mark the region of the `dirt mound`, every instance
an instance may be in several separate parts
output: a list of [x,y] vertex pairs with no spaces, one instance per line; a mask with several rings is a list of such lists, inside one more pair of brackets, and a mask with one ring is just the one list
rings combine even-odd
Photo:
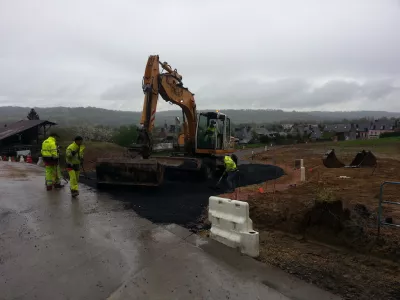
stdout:
[[344,227],[344,222],[349,221],[350,219],[350,211],[347,209],[343,209],[343,204],[341,200],[336,200],[332,201],[316,201],[313,207],[305,214],[302,226],[305,231],[307,228],[316,226],[325,228],[336,232],[340,232]]

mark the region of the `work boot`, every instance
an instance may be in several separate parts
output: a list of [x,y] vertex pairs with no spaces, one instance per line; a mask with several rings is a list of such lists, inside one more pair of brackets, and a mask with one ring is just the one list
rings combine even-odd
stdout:
[[46,190],[49,191],[53,190],[52,189],[52,186],[46,186]]
[[71,196],[74,197],[78,196],[79,194],[80,193],[76,190],[71,190]]
[[58,183],[53,186],[57,189],[63,188],[65,186],[60,183]]

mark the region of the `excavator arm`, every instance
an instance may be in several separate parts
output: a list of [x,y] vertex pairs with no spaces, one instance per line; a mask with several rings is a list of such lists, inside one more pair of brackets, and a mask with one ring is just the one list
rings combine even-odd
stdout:
[[[139,132],[137,143],[143,158],[149,158],[153,145],[152,132],[154,125],[159,95],[166,101],[181,107],[185,117],[184,131],[185,139],[185,148],[189,153],[194,151],[197,121],[197,114],[194,96],[188,89],[183,86],[182,81],[182,77],[177,71],[172,69],[168,63],[159,61],[159,55],[149,56],[145,71],[143,81],[144,100]],[[165,72],[160,73],[160,66]]]

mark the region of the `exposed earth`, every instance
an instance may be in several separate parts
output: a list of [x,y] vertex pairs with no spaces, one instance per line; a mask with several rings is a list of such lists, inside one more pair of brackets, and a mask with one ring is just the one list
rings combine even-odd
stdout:
[[[166,185],[156,189],[130,188],[115,188],[107,189],[103,192],[122,202],[125,209],[132,209],[141,216],[161,224],[173,222],[178,223],[195,232],[206,235],[209,225],[207,221],[208,196],[216,195],[250,202],[250,213],[255,229],[260,232],[260,261],[279,267],[287,272],[347,299],[400,299],[400,263],[400,228],[382,227],[381,235],[377,238],[377,213],[380,184],[384,181],[400,181],[400,144],[393,144],[383,147],[344,147],[340,144],[326,144],[320,143],[274,147],[265,152],[261,149],[240,151],[241,173],[240,187],[232,194],[223,194],[223,189],[218,190],[213,188],[216,180],[209,182],[197,182],[195,178],[187,177],[183,183],[167,177]],[[348,164],[359,150],[372,150],[378,159],[378,168],[352,169],[348,168],[332,169],[325,168],[322,163],[322,155],[330,148],[335,148],[338,158]],[[400,224],[400,208],[392,205],[384,207],[382,218]],[[294,159],[304,158],[306,170],[306,182],[301,184],[299,170],[294,170]],[[400,186],[388,186],[384,192],[385,200],[398,201]],[[92,187],[96,187],[95,174],[89,171],[89,179],[82,178],[83,182]],[[94,162],[89,160],[85,164],[86,170],[93,170]],[[117,148],[116,154],[107,153],[108,156],[121,155],[121,150]],[[256,154],[251,158],[253,150]]]
[[[340,295],[346,299],[400,299],[400,228],[382,227],[380,237],[377,236],[377,216],[380,184],[385,181],[400,181],[399,144],[394,144],[389,147],[372,149],[378,160],[378,168],[353,169],[349,168],[329,169],[322,166],[322,155],[332,144],[305,144],[277,148],[255,155],[254,162],[280,165],[287,174],[270,182],[242,189],[242,198],[250,203],[250,215],[256,229],[260,231],[261,247],[261,254],[259,259],[279,267],[290,273]],[[383,219],[389,219],[395,223],[400,224],[400,206],[392,205],[384,205]],[[350,162],[360,148],[342,148],[337,144],[338,157],[346,163]],[[299,170],[293,170],[294,160],[304,158],[307,182],[299,183]],[[398,201],[400,186],[386,186],[384,192],[384,200]]]

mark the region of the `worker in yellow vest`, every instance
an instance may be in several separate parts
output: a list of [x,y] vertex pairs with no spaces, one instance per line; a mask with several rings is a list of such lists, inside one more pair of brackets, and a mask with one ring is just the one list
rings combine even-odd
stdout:
[[234,192],[235,188],[236,178],[238,174],[238,171],[237,166],[235,160],[237,161],[236,155],[235,158],[233,153],[232,156],[233,157],[226,155],[224,158],[225,173],[227,174],[226,180],[228,187],[228,192]]
[[80,168],[83,163],[85,146],[82,145],[83,139],[80,135],[74,138],[74,142],[67,147],[66,152],[66,165],[67,169],[70,179],[70,185],[71,194],[74,198],[79,195],[78,185],[80,172]]
[[215,147],[216,137],[218,133],[218,130],[217,125],[215,120],[211,120],[209,127],[206,129],[205,136],[205,141],[209,147],[213,148]]
[[57,138],[59,138],[58,134],[54,133],[50,133],[48,138],[42,143],[41,153],[45,167],[45,173],[46,187],[47,191],[51,191],[53,187],[58,188],[62,188],[61,181],[61,172],[59,166],[59,153],[57,143]]

